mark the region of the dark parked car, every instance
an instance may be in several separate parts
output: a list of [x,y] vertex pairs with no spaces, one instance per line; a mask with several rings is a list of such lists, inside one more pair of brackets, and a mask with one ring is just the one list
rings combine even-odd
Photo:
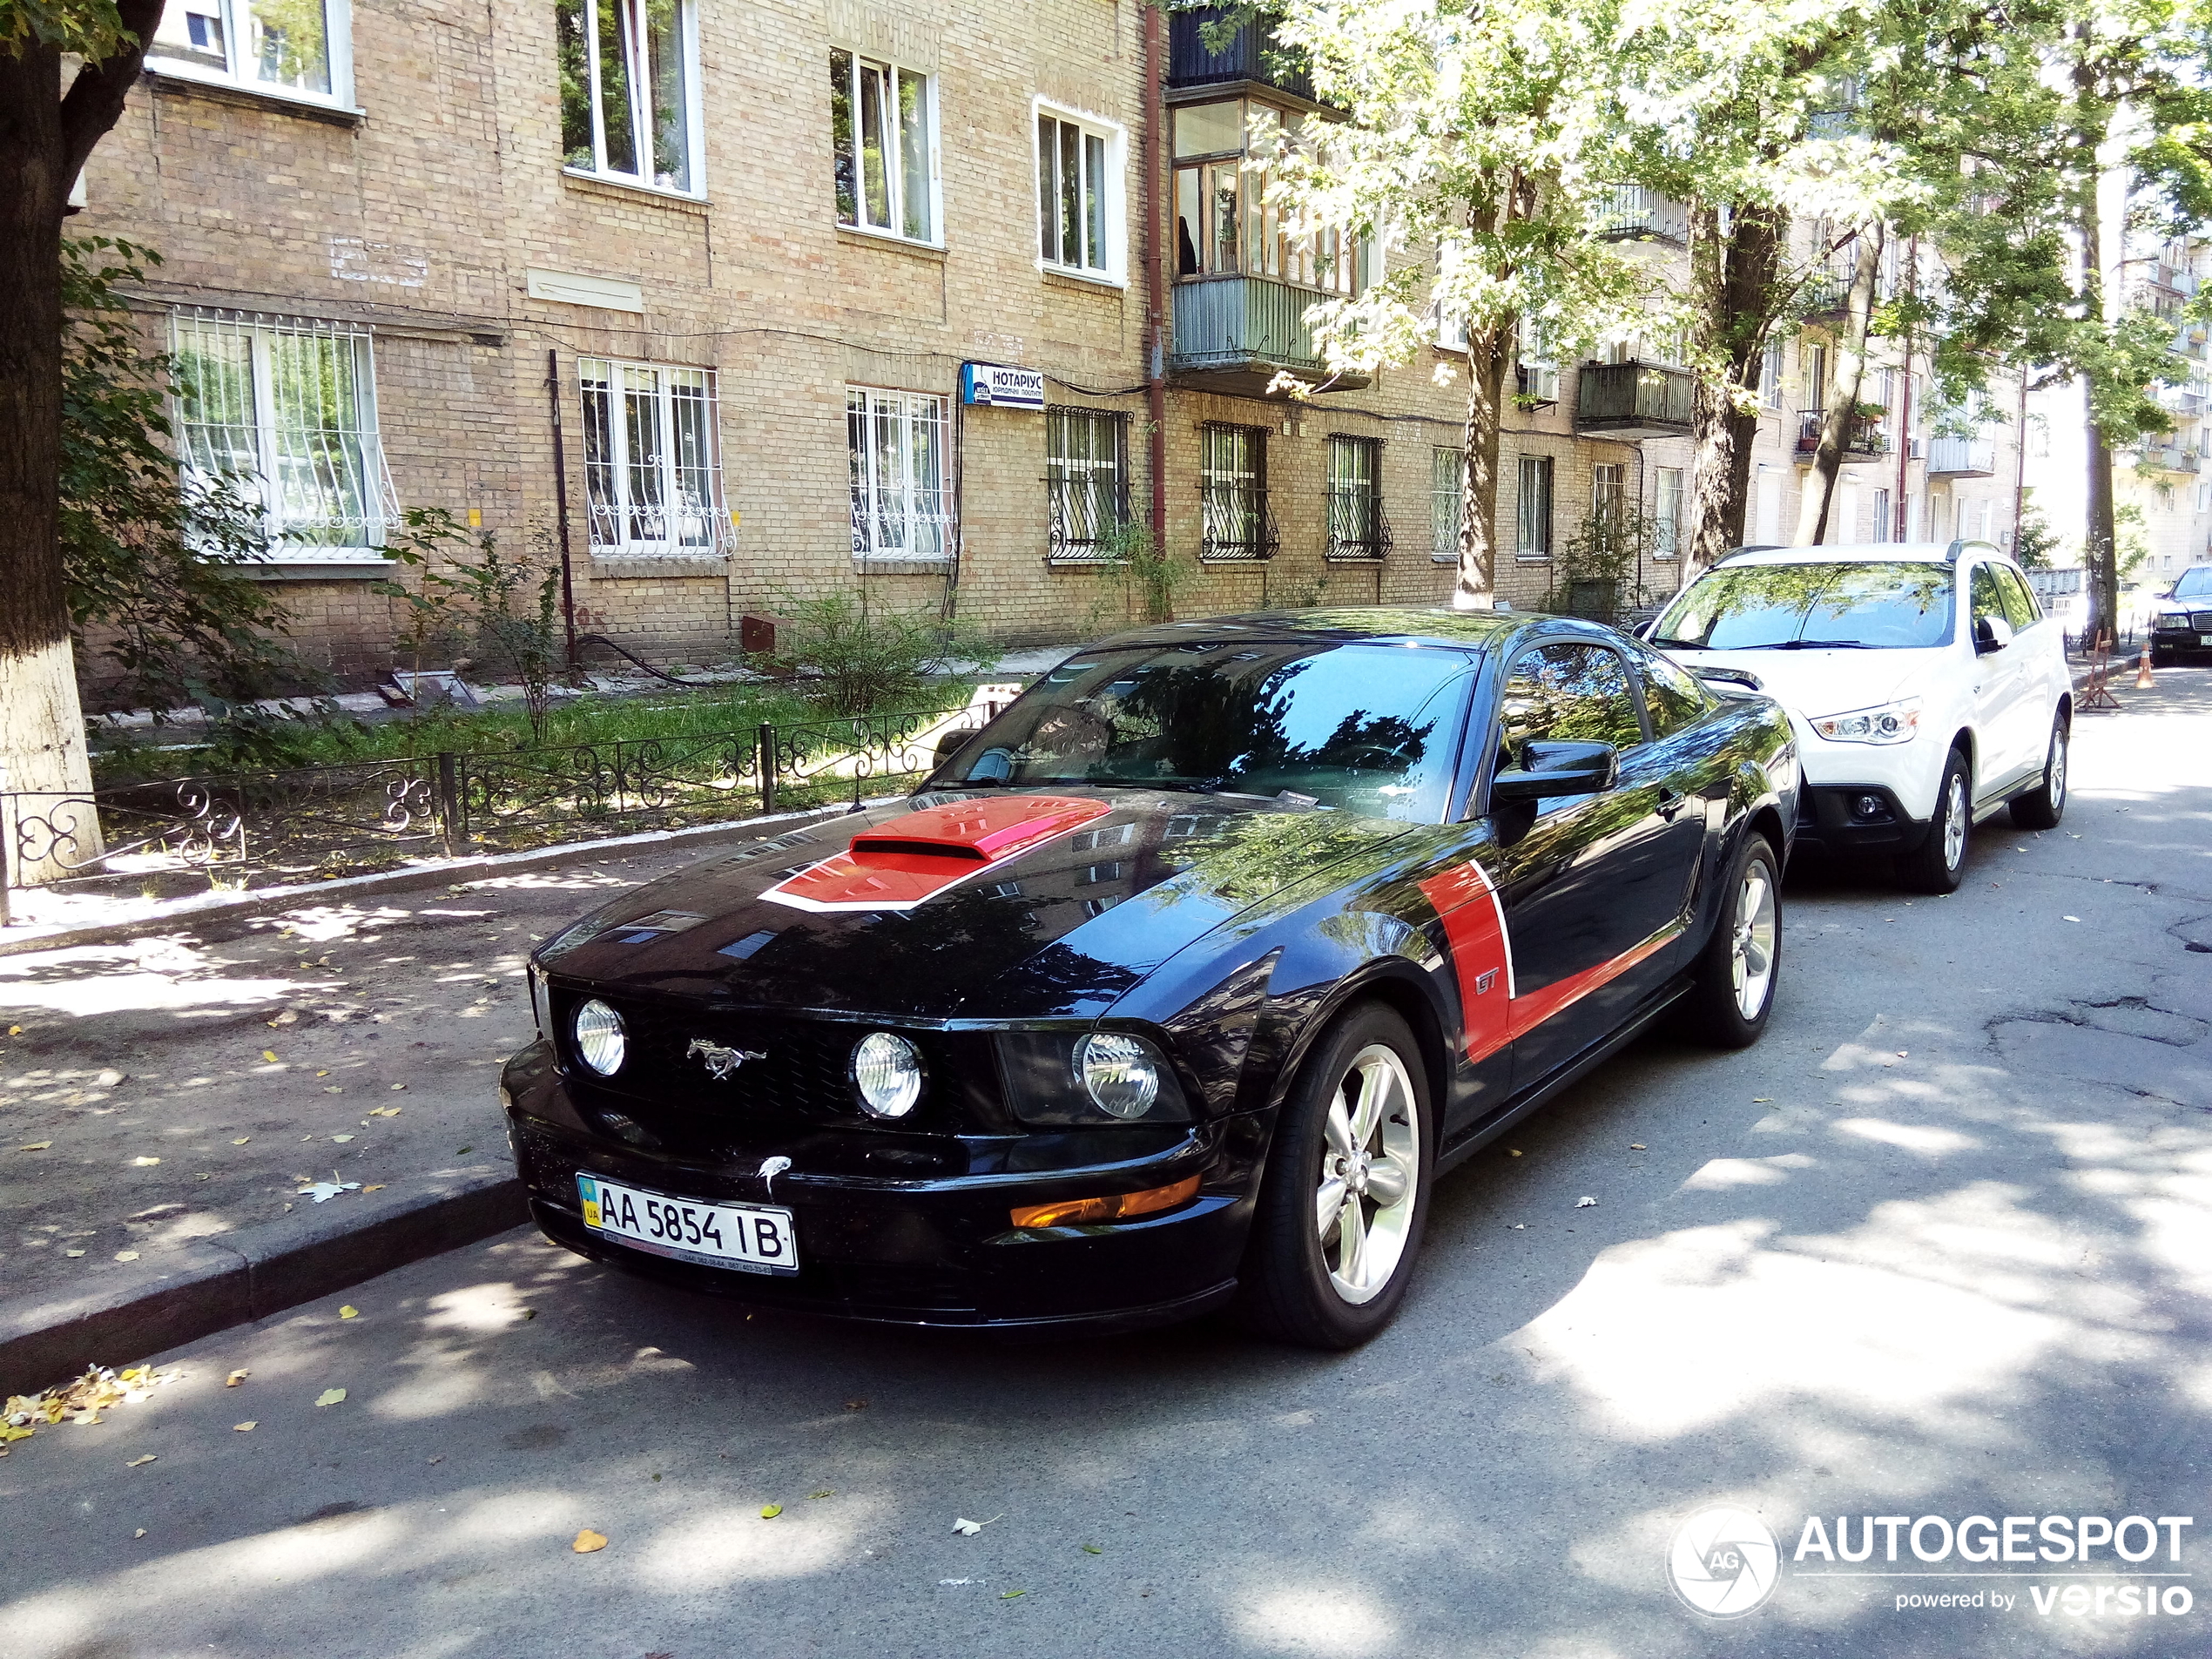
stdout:
[[1590,623],[1525,615],[1378,610],[1271,615],[1159,626],[1084,648],[948,753],[914,798],[754,840],[612,901],[543,948],[532,973],[541,1036],[503,1074],[514,1147],[539,1225],[570,1248],[651,1276],[771,1306],[927,1325],[1115,1329],[1178,1318],[1237,1299],[1261,1329],[1318,1346],[1350,1346],[1382,1328],[1406,1291],[1433,1181],[1662,1015],[1731,1048],[1756,1042],[1770,1012],[1779,958],[1779,882],[1797,814],[1797,762],[1786,717],[1764,696],[1719,696],[1643,645]]
[[2150,644],[2153,664],[2161,667],[2188,658],[2212,657],[2212,564],[2188,568],[2155,605],[2151,624]]

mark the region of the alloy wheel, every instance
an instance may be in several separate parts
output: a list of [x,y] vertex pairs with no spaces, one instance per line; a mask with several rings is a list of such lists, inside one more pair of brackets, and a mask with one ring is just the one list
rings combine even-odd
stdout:
[[1944,801],[1943,851],[1946,870],[1958,871],[1963,860],[1968,832],[1965,779],[1954,771],[1946,778]]
[[1390,1284],[1406,1253],[1420,1183],[1420,1140],[1418,1099],[1400,1056],[1389,1046],[1372,1042],[1354,1055],[1328,1104],[1314,1214],[1332,1287],[1344,1301],[1357,1305],[1372,1299]]
[[2051,812],[2054,814],[2062,810],[2065,803],[2067,778],[2068,732],[2062,725],[2054,733],[2047,779],[2047,794]]
[[1756,1020],[1764,1007],[1772,986],[1777,926],[1776,900],[1770,870],[1756,858],[1745,867],[1733,922],[1731,974],[1737,1008],[1746,1020]]

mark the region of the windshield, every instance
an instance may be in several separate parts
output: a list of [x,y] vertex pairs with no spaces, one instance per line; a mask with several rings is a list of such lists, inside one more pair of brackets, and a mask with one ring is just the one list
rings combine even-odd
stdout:
[[975,787],[1089,784],[1298,797],[1322,806],[1412,821],[1440,821],[1451,779],[1460,708],[1478,658],[1454,650],[1295,641],[1231,640],[1082,653],[1052,671],[958,752],[931,786]]
[[2198,566],[2185,571],[2174,588],[2173,596],[2177,598],[2189,598],[2212,596],[2212,566]]
[[1952,567],[1918,562],[1876,563],[1838,562],[1716,568],[1676,598],[1652,632],[1652,642],[1663,646],[1717,650],[1772,649],[1912,649],[1946,645],[1952,637],[1954,583]]

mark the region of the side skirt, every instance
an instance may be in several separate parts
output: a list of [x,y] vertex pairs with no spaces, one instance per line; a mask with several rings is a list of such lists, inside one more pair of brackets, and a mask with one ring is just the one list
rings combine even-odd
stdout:
[[1693,988],[1686,973],[1652,994],[1646,1002],[1616,1029],[1525,1090],[1518,1093],[1495,1112],[1459,1133],[1440,1150],[1438,1166],[1440,1177],[1548,1103],[1558,1095],[1637,1037]]

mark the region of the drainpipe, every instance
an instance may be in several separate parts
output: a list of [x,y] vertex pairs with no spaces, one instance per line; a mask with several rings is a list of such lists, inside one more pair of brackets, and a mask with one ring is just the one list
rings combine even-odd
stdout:
[[578,666],[578,650],[574,604],[570,515],[565,478],[564,445],[560,401],[557,349],[549,349],[547,388],[549,393],[558,539],[561,569],[561,603],[565,631],[566,667],[573,673]]
[[1160,237],[1163,181],[1168,179],[1163,145],[1166,118],[1162,94],[1161,7],[1143,6],[1143,71],[1146,114],[1144,213],[1142,248],[1146,270],[1147,338],[1146,385],[1150,425],[1149,455],[1151,525],[1158,554],[1166,554],[1167,516],[1164,355],[1166,330]]

